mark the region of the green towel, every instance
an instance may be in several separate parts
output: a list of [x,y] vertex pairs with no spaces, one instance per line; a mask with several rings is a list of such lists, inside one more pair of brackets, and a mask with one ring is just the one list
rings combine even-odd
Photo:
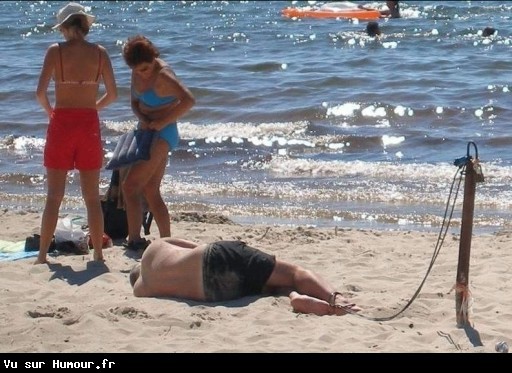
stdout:
[[0,253],[13,253],[20,252],[24,251],[25,245],[25,241],[20,241],[16,242],[0,240]]

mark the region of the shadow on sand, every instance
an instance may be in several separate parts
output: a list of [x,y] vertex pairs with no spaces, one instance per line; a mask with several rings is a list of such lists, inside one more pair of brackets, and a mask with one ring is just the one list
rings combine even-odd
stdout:
[[87,264],[85,269],[80,271],[76,271],[70,266],[63,266],[59,263],[53,264],[49,264],[50,270],[54,272],[51,277],[49,281],[56,279],[61,279],[65,281],[71,285],[77,285],[79,286],[84,284],[92,279],[110,271],[106,264],[104,262],[90,261]]

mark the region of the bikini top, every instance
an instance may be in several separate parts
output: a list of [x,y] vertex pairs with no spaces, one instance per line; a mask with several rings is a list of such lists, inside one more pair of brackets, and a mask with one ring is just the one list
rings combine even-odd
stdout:
[[98,58],[99,58],[97,75],[95,81],[90,80],[74,81],[67,81],[64,79],[64,75],[62,59],[62,52],[60,42],[59,45],[59,52],[61,71],[61,80],[58,84],[73,85],[98,85],[100,76],[102,63],[101,51],[98,47]]
[[147,106],[152,107],[152,108],[161,106],[169,104],[177,99],[173,96],[169,96],[161,97],[157,95],[153,88],[151,88],[139,94],[135,89],[132,88],[132,96],[136,98],[140,101]]

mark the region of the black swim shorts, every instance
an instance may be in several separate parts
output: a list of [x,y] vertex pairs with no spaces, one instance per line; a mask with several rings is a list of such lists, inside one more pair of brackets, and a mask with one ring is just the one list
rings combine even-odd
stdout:
[[258,295],[262,293],[263,288],[271,274],[275,266],[275,257],[252,247],[248,246],[242,241],[218,241],[208,245],[203,255],[203,283],[206,300],[212,302],[230,300],[252,295]]

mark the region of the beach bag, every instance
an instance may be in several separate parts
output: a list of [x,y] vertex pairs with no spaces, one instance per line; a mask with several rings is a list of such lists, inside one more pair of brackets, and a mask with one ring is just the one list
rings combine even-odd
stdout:
[[56,244],[69,241],[79,243],[85,242],[86,240],[87,231],[83,229],[83,219],[80,217],[70,218],[69,216],[64,218],[59,218],[56,227],[54,236]]
[[126,211],[119,206],[120,171],[117,169],[112,172],[111,179],[107,192],[101,201],[101,205],[104,219],[104,231],[112,240],[124,239],[128,236],[128,225]]
[[[40,243],[40,235],[38,234],[34,234],[31,236],[26,237],[24,251],[28,252],[33,251],[39,251]],[[56,249],[55,237],[53,237],[48,251],[50,253],[55,251]]]
[[113,170],[133,164],[141,160],[150,160],[150,152],[151,146],[155,137],[156,131],[152,130],[147,130],[137,129],[128,132],[121,135],[116,146],[112,157],[108,162],[106,166],[106,170]]
[[82,217],[73,217],[75,218],[66,217],[64,218],[59,218],[56,227],[54,237],[55,245],[55,249],[61,254],[84,255],[89,253],[87,241],[88,237],[88,227],[85,223]]
[[[57,222],[56,229],[48,250],[49,253],[56,252],[59,254],[84,255],[88,254],[89,250],[87,242],[88,238],[88,226],[84,222],[82,217],[66,218],[59,218]],[[26,238],[24,251],[38,251],[40,244],[40,234],[34,234]]]
[[[128,235],[128,225],[126,212],[124,208],[120,207],[119,199],[120,191],[120,171],[117,169],[112,171],[111,180],[107,191],[101,202],[104,221],[104,232],[113,240],[125,239]],[[150,234],[150,229],[153,218],[153,214],[148,211],[143,211],[143,222],[144,234],[146,235]]]
[[112,240],[125,239],[128,235],[128,227],[126,211],[123,209],[117,207],[117,200],[104,200],[100,203],[102,204],[102,208],[104,220],[104,231]]

